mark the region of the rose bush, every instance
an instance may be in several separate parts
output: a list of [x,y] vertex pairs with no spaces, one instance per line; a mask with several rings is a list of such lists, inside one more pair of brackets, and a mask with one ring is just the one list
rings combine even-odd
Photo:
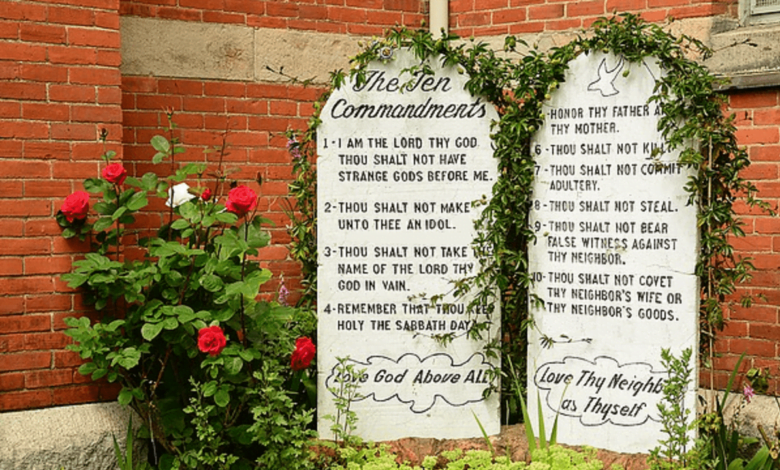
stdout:
[[[313,370],[295,371],[290,366],[297,339],[314,332],[313,313],[259,298],[260,287],[272,278],[272,272],[261,267],[256,255],[271,239],[260,227],[268,221],[255,213],[258,193],[246,186],[237,186],[226,199],[227,173],[220,163],[209,167],[207,181],[205,164],[178,164],[174,158],[184,150],[174,137],[175,125],[169,125],[170,137],[153,137],[154,163],[170,160],[164,167],[173,174],[128,176],[113,152],[106,152],[102,177],[84,180],[84,189],[67,197],[57,216],[65,237],[89,239],[94,250],[75,263],[73,272],[62,277],[71,287],[81,289],[85,299],[98,312],[95,322],[88,316],[66,319],[68,335],[76,341],[68,347],[88,360],[78,370],[84,375],[122,384],[118,402],[131,406],[141,417],[143,435],[153,440],[161,469],[176,468],[306,468],[311,466],[308,450],[315,399]],[[135,214],[147,206],[150,198],[159,198],[168,204],[163,225],[146,238],[125,235],[132,231],[148,234],[148,227],[135,227]],[[141,258],[123,259],[124,252],[143,253]],[[140,240],[128,251],[122,246],[127,240]],[[97,200],[89,214],[90,192]]]

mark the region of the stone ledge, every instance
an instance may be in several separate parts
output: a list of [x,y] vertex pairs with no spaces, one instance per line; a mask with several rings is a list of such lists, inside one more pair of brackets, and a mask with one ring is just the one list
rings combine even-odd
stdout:
[[714,55],[703,63],[715,74],[731,78],[731,82],[722,89],[745,89],[780,85],[780,23],[775,24],[741,27],[735,24],[732,29],[712,34],[709,45],[714,51]]
[[[114,470],[117,464],[113,444],[113,436],[116,436],[118,443],[123,447],[131,413],[129,409],[114,402],[58,407],[36,410],[0,413],[0,470],[59,470],[62,466],[67,470]],[[136,449],[137,454],[143,453],[143,449]],[[134,426],[140,425],[136,417]]]

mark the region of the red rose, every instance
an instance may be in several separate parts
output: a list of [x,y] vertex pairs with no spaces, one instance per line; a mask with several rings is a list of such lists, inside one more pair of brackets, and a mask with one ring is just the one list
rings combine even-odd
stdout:
[[219,355],[226,345],[226,339],[222,330],[219,326],[213,326],[200,329],[198,333],[198,347],[200,351],[215,356]]
[[291,369],[296,370],[294,371],[302,370],[308,367],[316,354],[316,347],[308,337],[301,337],[296,340],[296,349],[293,351],[291,359]]
[[234,213],[240,217],[255,209],[257,202],[257,194],[251,189],[243,185],[242,185],[230,190],[226,206],[227,211]]
[[211,197],[212,194],[210,189],[208,188],[207,188],[202,192],[201,197],[201,199],[205,201],[208,201]]
[[108,182],[121,185],[125,180],[127,173],[123,166],[118,163],[112,163],[104,168],[102,172],[103,176]]
[[76,191],[66,198],[60,210],[65,216],[68,222],[72,222],[76,219],[85,219],[89,210],[89,194],[84,191]]

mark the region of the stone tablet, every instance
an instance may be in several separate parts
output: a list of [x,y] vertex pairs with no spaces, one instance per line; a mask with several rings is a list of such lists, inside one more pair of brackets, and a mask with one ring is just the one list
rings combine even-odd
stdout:
[[[492,150],[489,126],[498,116],[490,103],[465,91],[466,76],[431,60],[434,75],[401,71],[417,63],[412,53],[398,50],[391,61],[372,63],[363,85],[349,82],[332,94],[322,112],[318,136],[318,429],[322,437],[332,437],[326,414],[336,415],[334,404],[338,358],[346,358],[360,373],[351,378],[359,383],[360,398],[350,405],[358,417],[356,436],[371,440],[389,440],[407,437],[460,438],[481,436],[473,411],[490,434],[499,433],[499,405],[497,393],[485,400],[482,393],[489,385],[487,370],[499,362],[489,360],[482,351],[485,343],[466,337],[472,322],[492,321],[489,340],[497,335],[500,322],[498,305],[489,317],[486,306],[468,311],[469,298],[453,298],[451,281],[476,273],[476,262],[471,246],[475,233],[472,224],[481,211],[471,203],[490,196],[498,171]],[[448,294],[434,306],[429,303],[431,295]],[[453,341],[442,343],[439,338],[449,334]]]
[[[698,349],[698,280],[695,274],[698,246],[695,205],[688,205],[689,194],[683,189],[692,171],[677,163],[679,151],[669,152],[657,126],[661,109],[647,102],[660,71],[655,62],[631,63],[612,54],[592,53],[573,60],[563,83],[544,108],[545,120],[533,143],[538,173],[533,187],[534,200],[530,223],[538,238],[529,253],[534,293],[544,301],[544,307],[530,309],[537,327],[529,331],[528,384],[530,413],[535,417],[539,393],[548,431],[559,413],[559,443],[582,444],[623,452],[649,452],[662,437],[657,407],[667,375],[661,365],[661,348],[670,348],[676,356],[685,348]],[[684,403],[694,414],[696,373]]]

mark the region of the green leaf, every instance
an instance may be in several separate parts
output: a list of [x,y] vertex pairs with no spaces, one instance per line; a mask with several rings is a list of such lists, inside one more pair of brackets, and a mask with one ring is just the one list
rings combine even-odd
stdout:
[[126,205],[127,209],[131,211],[135,211],[139,210],[147,205],[148,203],[145,192],[137,192],[133,194],[133,195],[127,203]]
[[239,357],[233,357],[226,360],[225,365],[225,370],[228,375],[233,375],[238,374],[241,370],[243,366],[243,360]]
[[78,370],[81,375],[88,375],[92,373],[97,369],[97,365],[93,362],[89,362],[81,365]]
[[128,208],[125,206],[121,206],[123,207],[119,207],[112,215],[111,218],[114,222],[127,212]]
[[152,161],[153,163],[158,164],[164,160],[167,156],[167,154],[162,152],[158,152],[153,156]]
[[107,374],[107,369],[101,368],[99,368],[94,371],[92,375],[92,379],[93,381],[97,380],[101,378]]
[[203,389],[203,393],[205,397],[209,397],[214,395],[217,391],[217,385],[216,381],[213,380],[207,383],[206,383]]
[[170,149],[170,144],[168,140],[163,136],[159,135],[155,135],[151,140],[151,144],[153,148],[159,152],[167,153]]
[[177,328],[179,323],[176,317],[168,317],[162,322],[163,326],[164,329],[169,330],[173,330]]
[[229,404],[230,400],[230,394],[224,386],[217,391],[214,397],[214,400],[217,405],[223,408]]
[[93,226],[93,230],[97,231],[98,232],[102,231],[110,227],[114,222],[111,217],[102,217],[97,220]]
[[155,337],[159,335],[163,328],[163,323],[145,323],[141,330],[141,333],[143,338],[148,341],[152,341]]
[[111,215],[116,209],[116,205],[112,203],[102,202],[98,202],[92,207],[98,214],[105,215]]
[[123,388],[120,392],[118,396],[118,402],[123,405],[125,406],[129,404],[132,400],[133,396],[131,390],[126,388]]
[[97,178],[90,178],[85,180],[83,184],[84,188],[87,192],[95,194],[96,193],[100,193],[105,191],[105,189],[109,184],[104,180]]
[[182,204],[178,207],[180,215],[185,218],[191,221],[199,218],[200,213],[196,205],[189,201]]
[[174,230],[181,230],[186,228],[190,226],[190,224],[188,220],[181,218],[183,219],[179,219],[175,220],[171,226]]
[[213,274],[209,274],[201,277],[200,282],[201,286],[205,289],[210,292],[217,292],[223,289],[224,284],[221,279],[221,278]]

